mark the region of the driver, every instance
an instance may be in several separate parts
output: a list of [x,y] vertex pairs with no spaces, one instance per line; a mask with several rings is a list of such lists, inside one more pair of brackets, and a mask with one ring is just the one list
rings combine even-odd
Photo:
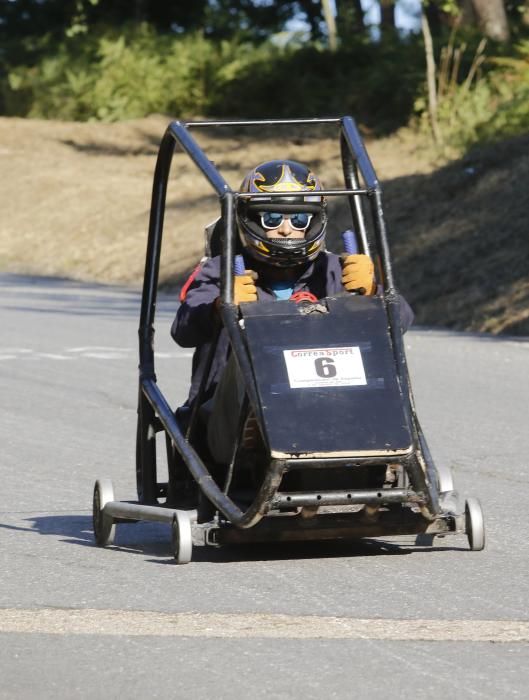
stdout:
[[[261,164],[250,171],[244,179],[240,191],[246,193],[286,193],[282,198],[260,198],[238,199],[236,216],[245,269],[245,273],[234,278],[234,304],[284,299],[315,301],[347,290],[373,296],[377,290],[373,262],[366,254],[355,254],[342,257],[325,250],[325,235],[327,223],[327,201],[317,193],[323,189],[318,178],[306,165],[290,160],[272,160]],[[195,347],[192,368],[192,383],[186,406],[190,407],[195,399],[210,347],[215,335],[215,319],[220,301],[220,255],[206,260],[197,267],[182,289],[181,303],[171,330],[172,338],[183,347]],[[233,405],[236,381],[234,361],[228,364],[229,344],[225,331],[221,331],[204,396],[206,412],[211,409],[215,420],[208,420],[208,442],[213,455],[220,464],[229,462],[234,433],[237,429],[237,411]],[[402,325],[405,330],[411,323],[414,314],[403,299],[401,306]]]

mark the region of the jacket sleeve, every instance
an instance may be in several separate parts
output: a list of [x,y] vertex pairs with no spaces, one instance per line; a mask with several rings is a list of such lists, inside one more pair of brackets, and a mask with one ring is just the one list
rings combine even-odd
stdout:
[[214,309],[214,303],[220,293],[220,261],[217,257],[208,260],[193,273],[194,276],[190,284],[184,287],[185,291],[182,295],[181,304],[171,328],[171,334],[174,340],[182,347],[195,347],[211,340],[215,324]]

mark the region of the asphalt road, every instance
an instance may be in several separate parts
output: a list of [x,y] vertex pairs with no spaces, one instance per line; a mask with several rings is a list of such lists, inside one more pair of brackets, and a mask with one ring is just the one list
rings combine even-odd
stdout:
[[[529,676],[529,593],[526,494],[529,445],[526,404],[529,393],[529,339],[514,340],[418,329],[407,334],[407,346],[419,415],[435,458],[453,468],[457,489],[482,501],[487,526],[487,546],[484,552],[469,552],[464,536],[437,540],[433,548],[415,547],[411,538],[345,544],[314,544],[195,549],[192,563],[176,567],[170,554],[168,526],[144,523],[119,526],[115,548],[95,548],[91,530],[91,496],[95,478],[111,477],[118,498],[133,498],[139,295],[134,291],[4,275],[0,277],[1,481],[0,532],[0,698],[144,698],[148,697],[239,698],[386,698],[418,693],[422,697],[525,697]],[[158,307],[156,340],[159,384],[174,406],[185,397],[190,368],[190,353],[175,347],[168,335],[176,301],[162,298]]]

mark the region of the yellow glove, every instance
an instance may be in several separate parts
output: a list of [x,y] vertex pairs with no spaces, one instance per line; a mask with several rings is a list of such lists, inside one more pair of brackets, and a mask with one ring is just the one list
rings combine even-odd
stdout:
[[346,290],[351,291],[356,291],[362,294],[373,295],[376,290],[376,283],[374,275],[374,266],[372,261],[369,256],[362,254],[353,254],[345,257],[343,261],[342,276],[342,283]]
[[254,273],[250,270],[245,270],[245,275],[238,275],[234,277],[234,303],[238,305],[243,302],[250,302],[257,301],[257,290],[254,283]]

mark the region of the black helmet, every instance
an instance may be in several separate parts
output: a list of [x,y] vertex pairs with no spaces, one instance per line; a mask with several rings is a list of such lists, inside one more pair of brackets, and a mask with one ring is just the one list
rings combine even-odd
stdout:
[[[322,190],[321,182],[306,165],[290,160],[273,160],[261,164],[248,173],[241,186],[240,193],[285,193],[284,197],[239,198],[237,206],[237,219],[241,241],[246,251],[257,260],[281,267],[291,267],[314,260],[323,248],[327,219],[325,198],[316,195],[298,194],[316,192]],[[274,212],[286,214],[305,213],[310,215],[304,239],[278,238],[268,239],[262,221],[262,215],[266,212]]]

